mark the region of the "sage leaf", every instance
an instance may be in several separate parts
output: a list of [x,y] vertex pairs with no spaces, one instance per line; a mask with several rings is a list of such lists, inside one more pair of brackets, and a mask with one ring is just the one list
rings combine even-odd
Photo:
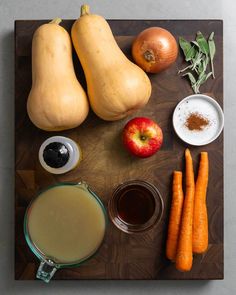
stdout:
[[203,61],[203,71],[205,72],[207,68],[209,61],[209,59],[208,54]]
[[196,47],[200,48],[198,43],[196,41],[192,41],[190,42],[196,46]]
[[203,72],[199,75],[197,82],[193,85],[192,86],[194,90],[195,88],[196,92],[194,93],[200,93],[199,89],[202,84],[205,83],[212,74],[212,72],[210,72],[207,74]]
[[209,61],[209,59],[208,54],[206,57],[205,54],[202,58],[201,62],[200,63],[197,68],[197,72],[200,76],[201,74],[206,72]]
[[195,56],[196,55],[196,51],[195,46],[191,46],[191,47],[187,53],[186,54],[185,60],[187,61],[191,61]]
[[201,61],[196,69],[196,72],[200,75],[203,71],[204,73],[204,61],[205,60]]
[[201,85],[207,81],[208,79],[212,74],[212,72],[210,72],[204,76],[204,79],[203,77],[200,83],[200,85]]
[[214,68],[214,66],[213,62],[216,51],[216,49],[214,39],[214,32],[212,32],[209,37],[208,42],[209,48],[209,52],[211,64],[212,74],[212,75],[215,80]]
[[189,79],[191,83],[192,88],[196,94],[197,93],[199,92],[196,92],[195,86],[196,84],[196,80],[192,73],[190,72],[188,72],[182,75],[182,77],[183,77],[187,76]]
[[204,76],[205,74],[206,76],[205,71],[203,71],[199,74],[198,81],[202,79]]
[[196,40],[202,53],[205,53],[203,54],[208,55],[209,53],[209,47],[208,43],[203,35],[199,30],[197,33]]
[[202,52],[198,52],[195,59],[193,61],[193,65],[192,70],[195,70],[198,65],[200,64],[202,57]]
[[182,37],[179,37],[179,44],[185,56],[185,60],[187,56],[187,54],[191,48],[192,47],[190,43],[191,42],[189,42]]
[[182,77],[188,76],[189,79],[192,84],[195,84],[196,82],[196,80],[192,73],[188,72],[184,74],[183,73]]
[[201,85],[202,81],[204,81],[206,77],[206,75],[203,71],[200,76],[199,74],[199,77],[197,83],[197,84]]

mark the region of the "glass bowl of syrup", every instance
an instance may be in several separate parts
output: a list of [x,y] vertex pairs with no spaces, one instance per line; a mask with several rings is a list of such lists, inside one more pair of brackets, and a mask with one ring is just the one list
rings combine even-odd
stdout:
[[113,193],[111,198],[108,204],[108,210],[111,220],[114,224],[117,227],[124,232],[129,233],[129,234],[142,232],[148,230],[158,223],[160,222],[163,213],[164,205],[162,197],[159,191],[155,186],[148,182],[141,180],[132,180],[121,184],[117,187]]

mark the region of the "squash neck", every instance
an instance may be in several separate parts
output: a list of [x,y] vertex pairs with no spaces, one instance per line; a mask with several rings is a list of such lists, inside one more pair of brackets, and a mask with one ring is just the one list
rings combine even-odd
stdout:
[[81,7],[81,16],[87,15],[90,14],[90,9],[89,5],[85,4],[84,3]]
[[60,18],[56,18],[54,19],[48,23],[52,24],[56,24],[59,25],[62,21],[62,19]]

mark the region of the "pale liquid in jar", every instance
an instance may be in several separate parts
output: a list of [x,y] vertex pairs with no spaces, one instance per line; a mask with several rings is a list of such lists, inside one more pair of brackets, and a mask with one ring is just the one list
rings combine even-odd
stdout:
[[34,245],[46,256],[58,263],[73,263],[92,255],[100,245],[103,239],[105,231],[105,217],[102,209],[98,202],[90,193],[85,190],[75,186],[56,186],[42,193],[33,203],[30,209],[28,217],[28,227],[29,235]]

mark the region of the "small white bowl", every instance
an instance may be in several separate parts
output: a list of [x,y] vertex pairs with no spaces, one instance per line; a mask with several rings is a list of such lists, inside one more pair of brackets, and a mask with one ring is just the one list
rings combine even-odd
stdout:
[[[195,94],[187,97],[178,103],[174,111],[172,119],[173,126],[176,133],[183,141],[191,145],[200,146],[208,144],[212,142],[219,136],[222,131],[224,124],[224,115],[222,110],[219,104],[212,98],[206,95],[200,94]],[[189,130],[185,124],[187,119],[191,113],[198,113],[203,117],[208,119],[209,123],[205,128],[199,131],[197,130]]]

